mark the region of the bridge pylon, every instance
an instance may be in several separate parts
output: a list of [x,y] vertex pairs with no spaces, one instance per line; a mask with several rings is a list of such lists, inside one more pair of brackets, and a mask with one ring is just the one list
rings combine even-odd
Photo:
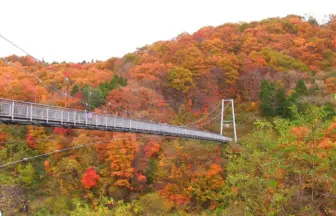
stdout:
[[[220,135],[223,135],[223,131],[224,123],[231,124],[233,124],[234,142],[237,142],[236,124],[235,117],[234,104],[234,100],[232,99],[222,99],[221,104],[221,122]],[[231,107],[232,113],[231,111],[232,116],[232,120],[224,120],[225,109],[226,109],[225,105],[227,102],[230,107],[231,105]]]

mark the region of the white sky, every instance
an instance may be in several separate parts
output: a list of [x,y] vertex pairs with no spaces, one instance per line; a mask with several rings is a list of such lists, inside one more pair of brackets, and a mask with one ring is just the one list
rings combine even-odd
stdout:
[[[104,60],[114,56],[120,57],[129,52],[133,52],[139,47],[161,40],[168,40],[183,32],[193,33],[203,26],[216,26],[227,22],[250,21],[273,17],[285,16],[289,14],[303,15],[308,14],[322,20],[325,15],[336,13],[336,0],[279,0],[275,1],[265,0],[176,0],[65,0],[0,0],[0,33],[37,58],[43,58],[47,61],[78,61],[95,59]],[[0,56],[6,56],[12,54],[23,55],[23,53],[0,38]]]

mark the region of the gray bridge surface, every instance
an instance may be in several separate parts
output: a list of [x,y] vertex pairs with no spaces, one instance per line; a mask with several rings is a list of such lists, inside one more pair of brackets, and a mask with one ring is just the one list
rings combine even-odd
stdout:
[[82,110],[71,109],[46,105],[12,100],[4,99],[0,98],[0,120],[2,123],[13,124],[21,124],[38,125],[54,127],[64,127],[86,129],[93,130],[112,131],[148,134],[177,137],[207,140],[219,142],[230,142],[232,139],[218,134],[197,130],[190,128],[176,126],[160,123],[149,122],[103,114],[93,113],[88,113]]

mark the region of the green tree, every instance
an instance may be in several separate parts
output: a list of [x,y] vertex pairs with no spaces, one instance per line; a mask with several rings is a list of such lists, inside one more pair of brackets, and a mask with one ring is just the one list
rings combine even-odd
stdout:
[[336,116],[335,105],[329,102],[325,104],[322,108],[322,110],[325,114],[325,116],[323,118],[324,121],[330,120],[334,118]]
[[311,16],[309,16],[307,21],[312,25],[317,26],[319,25],[317,19],[316,21],[316,17],[315,19],[314,17],[310,15]]
[[74,96],[79,90],[79,88],[77,84],[75,84],[70,94],[72,95],[70,96]]
[[276,88],[274,83],[266,80],[264,80],[261,85],[261,91],[259,95],[261,102],[261,108],[263,115],[267,117],[267,116],[270,117],[275,115],[275,102]]
[[94,108],[94,107],[98,107],[104,103],[104,97],[101,90],[98,88],[93,88],[89,86],[85,86],[82,90],[85,101],[87,101],[88,105],[88,110],[90,110]]
[[296,91],[291,95],[291,99],[292,105],[295,105],[300,113],[304,111],[307,107],[307,104],[304,104],[300,102],[300,98],[302,98],[304,96],[308,95],[308,90],[303,80],[299,80],[294,90]]
[[297,98],[295,94],[294,94],[290,96],[284,101],[283,107],[283,111],[282,109],[283,115],[282,113],[281,117],[291,119],[292,119],[293,121],[294,117],[292,110],[293,107],[297,108]]
[[287,117],[286,112],[286,93],[284,88],[279,88],[276,94],[276,108],[275,113],[277,116],[281,116],[281,117],[285,118]]
[[296,87],[295,86],[295,91],[298,96],[302,96],[307,95],[308,91],[308,90],[303,80],[298,80]]
[[119,87],[127,86],[127,79],[122,77],[117,76],[119,75],[114,75],[110,82],[106,81],[99,84],[99,89],[102,93],[104,99],[106,99],[107,96],[109,92],[116,88],[121,88]]
[[53,196],[55,197],[51,197],[47,198],[44,204],[46,205],[48,210],[56,215],[69,215],[70,211],[74,209],[74,205],[72,201],[69,197],[63,196]]
[[36,172],[33,166],[29,162],[24,168],[20,163],[18,167],[19,177],[19,181],[23,183],[24,185],[29,187],[32,186],[33,182],[36,177]]
[[107,216],[111,215],[111,211],[106,206],[106,204],[112,204],[115,202],[112,200],[108,200],[104,198],[102,202],[103,203],[101,203],[93,209],[93,208],[79,200],[75,200],[73,201],[75,208],[74,210],[70,212],[70,216]]
[[138,202],[133,201],[133,202],[126,203],[122,200],[121,200],[117,202],[116,201],[116,205],[114,209],[113,210],[113,215],[116,216],[127,216],[140,215],[141,210],[142,210]]

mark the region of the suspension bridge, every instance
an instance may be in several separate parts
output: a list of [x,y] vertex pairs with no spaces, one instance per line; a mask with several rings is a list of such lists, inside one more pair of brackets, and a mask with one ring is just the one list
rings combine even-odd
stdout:
[[59,107],[34,103],[12,100],[0,98],[0,119],[1,123],[27,125],[37,125],[49,127],[63,127],[81,129],[122,132],[147,134],[167,136],[186,138],[215,141],[218,142],[229,142],[233,139],[221,135],[185,127],[177,126],[161,123],[147,122],[129,118],[124,118],[116,116],[83,111],[83,110],[70,109]]

